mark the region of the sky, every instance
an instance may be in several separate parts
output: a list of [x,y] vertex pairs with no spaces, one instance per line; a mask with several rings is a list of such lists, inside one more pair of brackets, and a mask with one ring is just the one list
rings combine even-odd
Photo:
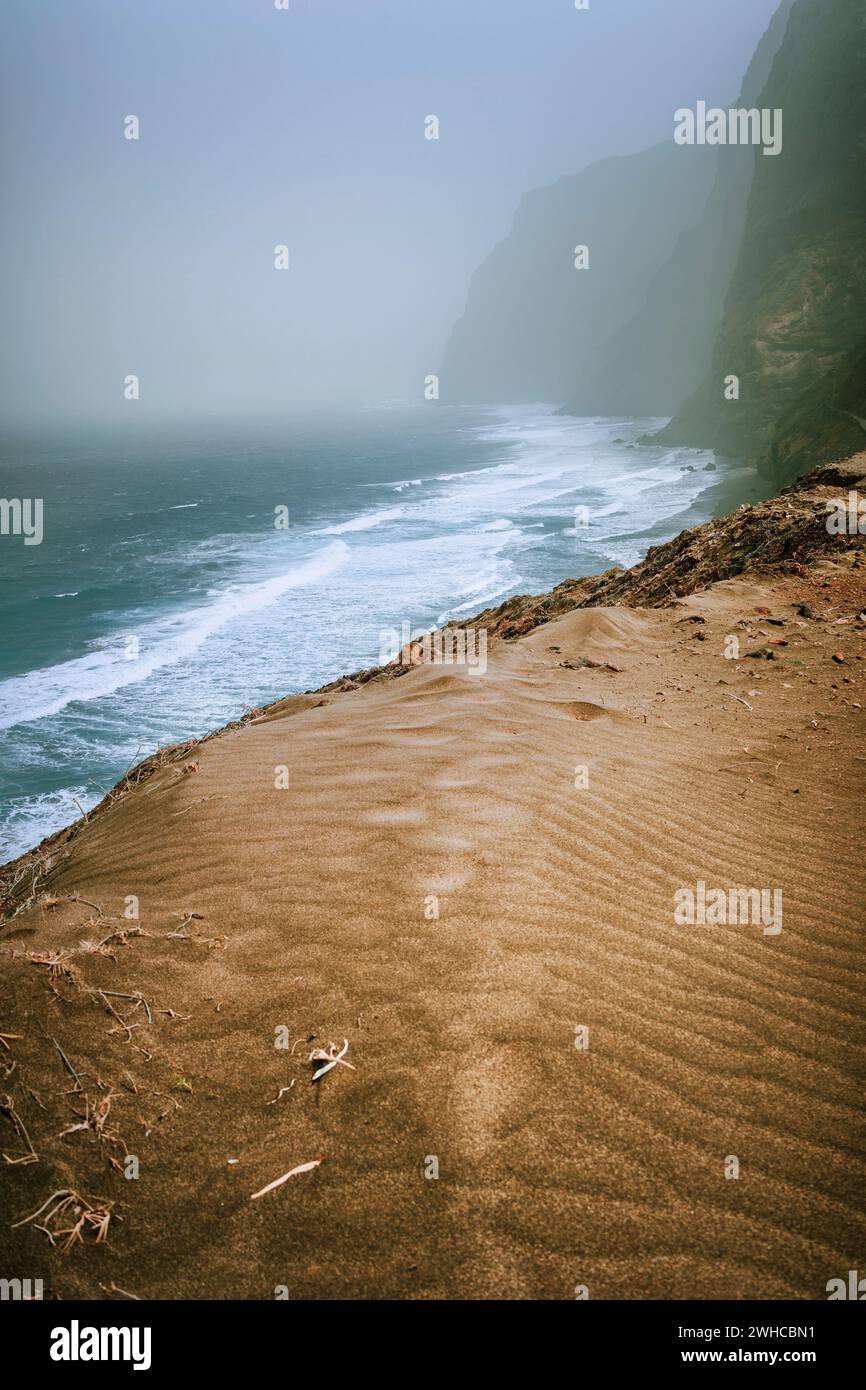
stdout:
[[[437,370],[449,329],[462,310],[470,275],[508,228],[521,194],[612,154],[630,153],[672,136],[673,110],[703,100],[730,103],[778,0],[590,0],[589,11],[576,11],[573,0],[291,0],[288,12],[260,0],[0,0],[0,117],[2,168],[0,422],[16,429],[114,420],[123,409],[126,377],[138,376],[142,419],[193,421],[421,397],[424,376]],[[289,270],[274,269],[274,247],[288,246]],[[139,117],[140,139],[123,138],[128,115]],[[439,119],[439,140],[424,139],[425,117]]]

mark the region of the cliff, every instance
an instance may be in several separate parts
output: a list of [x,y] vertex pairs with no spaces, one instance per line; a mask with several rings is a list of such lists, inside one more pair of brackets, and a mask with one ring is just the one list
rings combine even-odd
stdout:
[[[796,0],[784,39],[758,103],[784,112],[784,145],[779,157],[769,158],[756,151],[744,233],[710,368],[703,382],[656,440],[712,447],[733,455],[757,458],[762,469],[783,483],[808,466],[862,447],[862,431],[852,415],[866,418],[866,381],[862,372],[866,293],[866,6],[853,0]],[[724,382],[731,374],[739,378],[739,400],[725,400]]]
[[[448,340],[441,371],[443,399],[462,402],[560,401],[574,393],[576,383],[592,380],[604,342],[628,321],[650,282],[670,257],[682,228],[697,221],[714,181],[714,151],[675,147],[672,141],[635,155],[606,159],[523,198],[508,236],[492,252],[471,280],[465,311]],[[575,269],[575,246],[589,247],[589,268]]]
[[[675,146],[673,138],[639,154],[601,161],[551,186],[534,190],[523,198],[510,232],[473,276],[464,313],[452,331],[441,368],[443,396],[450,400],[488,402],[566,400],[565,411],[576,414],[671,415],[705,378],[744,227],[755,156],[753,149]],[[752,106],[764,87],[795,0],[782,0],[748,67],[738,104]],[[574,266],[574,246],[589,246],[590,268],[578,272]]]
[[[732,278],[745,225],[747,203],[754,170],[754,151],[751,147],[729,146],[703,149],[717,167],[715,182],[699,222],[684,227],[668,260],[649,281],[633,315],[609,338],[590,377],[570,390],[565,410],[573,414],[671,415],[696,390],[707,375],[726,294]],[[784,35],[794,0],[783,0],[759,43],[744,79],[737,106],[749,108],[756,104]]]

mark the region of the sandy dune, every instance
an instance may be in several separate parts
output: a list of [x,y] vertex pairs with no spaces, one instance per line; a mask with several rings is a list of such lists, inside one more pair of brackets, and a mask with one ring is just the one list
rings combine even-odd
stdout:
[[[824,1298],[826,1281],[866,1264],[862,1109],[865,868],[862,839],[866,572],[848,554],[803,576],[729,580],[666,609],[582,608],[493,649],[485,675],[434,665],[355,690],[287,700],[258,720],[203,743],[83,826],[42,897],[1,933],[0,1032],[11,1033],[0,1066],[17,1063],[4,1085],[41,1161],[3,1167],[1,1273],[42,1274],[52,1295],[271,1298],[284,1285],[292,1298],[569,1298],[584,1284],[591,1298]],[[783,889],[783,931],[767,936],[759,924],[676,926],[673,893],[695,883]],[[63,1187],[114,1203],[108,1243],[54,1251],[38,1229],[9,1226]],[[347,1040],[346,1062],[312,1085],[309,1051]],[[112,1100],[103,1128],[59,1133],[107,1095]],[[291,1168],[324,1155],[322,1164],[254,1202],[250,1195]],[[27,1151],[9,1116],[0,1116],[0,1144],[11,1159]],[[143,932],[90,951],[81,948],[136,924]],[[123,1177],[124,1148],[141,1161],[138,1181]],[[128,894],[140,899],[139,923],[122,918]],[[782,638],[775,660],[745,656]],[[741,659],[724,658],[728,635],[740,636]],[[275,1049],[275,1030],[285,1025],[293,1051]],[[725,1178],[725,1157],[739,1158],[740,1179]],[[54,1038],[80,1077],[81,1093],[52,1042]],[[288,789],[274,786],[281,765],[289,769]]]

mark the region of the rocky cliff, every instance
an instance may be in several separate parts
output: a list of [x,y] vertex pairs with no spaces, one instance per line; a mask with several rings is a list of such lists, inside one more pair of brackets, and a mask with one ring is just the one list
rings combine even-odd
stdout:
[[[752,147],[734,146],[718,147],[717,177],[702,215],[696,225],[684,227],[668,260],[650,280],[632,315],[610,338],[589,379],[577,383],[568,396],[566,411],[575,414],[670,415],[697,389],[709,371],[714,343],[742,239],[755,161]],[[737,106],[753,108],[768,79],[774,57],[781,45],[794,0],[783,0],[757,48],[745,76]],[[716,162],[716,148],[706,146],[703,152]]]
[[[681,230],[698,220],[716,175],[714,150],[679,148],[670,141],[635,155],[602,160],[576,175],[528,193],[521,202],[508,237],[497,246],[472,278],[465,311],[447,343],[441,374],[443,399],[460,402],[561,401],[574,394],[576,384],[593,379],[605,342],[631,318],[650,281],[669,260]],[[588,246],[589,268],[575,268],[575,246]]]
[[[763,470],[784,482],[816,464],[863,446],[861,418],[866,418],[866,379],[863,372],[866,313],[866,12],[865,0],[795,0],[784,39],[758,104],[784,111],[784,144],[779,157],[754,156],[754,175],[740,250],[710,368],[703,382],[659,438],[665,442],[712,446],[731,454],[757,458]],[[726,400],[724,382],[729,375],[739,378],[739,399]]]

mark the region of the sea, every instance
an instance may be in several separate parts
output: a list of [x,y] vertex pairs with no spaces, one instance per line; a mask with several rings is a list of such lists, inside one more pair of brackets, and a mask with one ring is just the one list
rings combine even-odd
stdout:
[[638,442],[664,420],[571,418],[543,404],[492,409],[392,402],[341,416],[212,426],[110,429],[6,440],[0,444],[0,495],[43,500],[42,543],[25,546],[23,535],[0,535],[0,861],[10,860],[94,806],[129,767],[164,745],[212,731],[250,709],[378,663],[384,634],[407,623],[415,630],[470,616],[517,593],[542,593],[566,578],[632,565],[653,545],[757,495],[754,474],[709,452]]

